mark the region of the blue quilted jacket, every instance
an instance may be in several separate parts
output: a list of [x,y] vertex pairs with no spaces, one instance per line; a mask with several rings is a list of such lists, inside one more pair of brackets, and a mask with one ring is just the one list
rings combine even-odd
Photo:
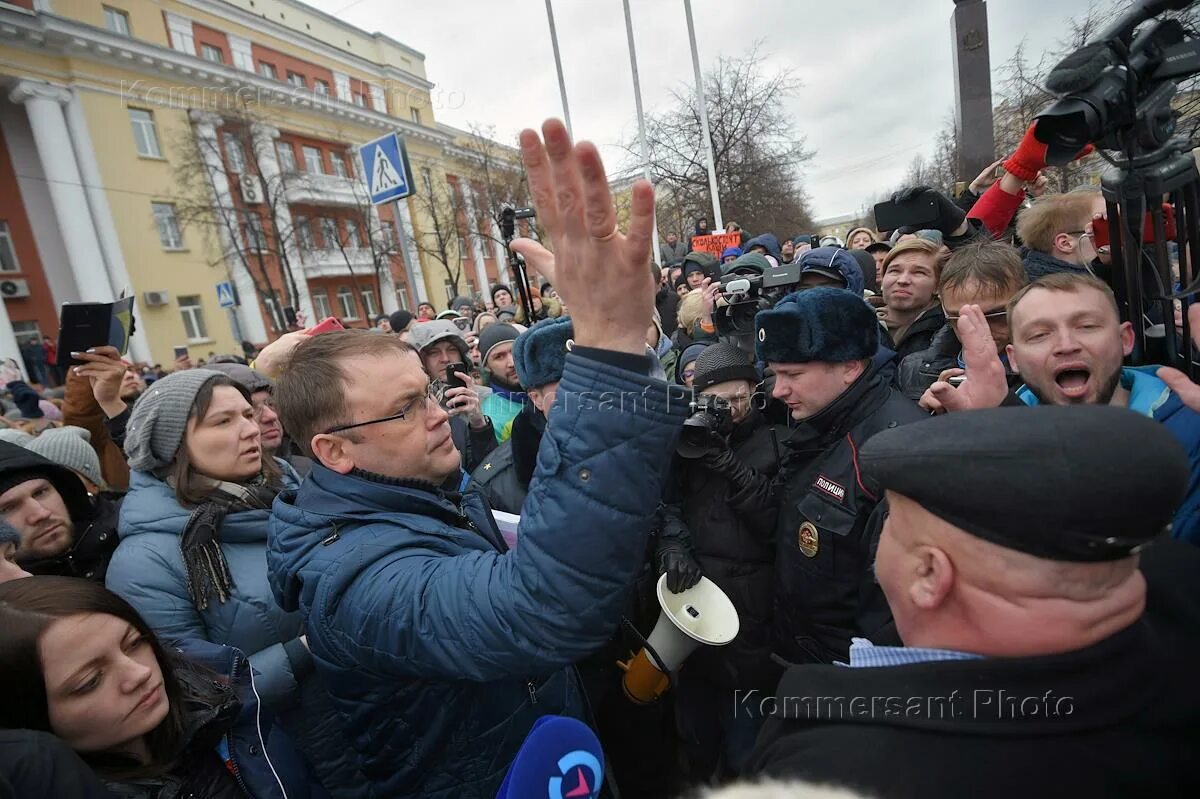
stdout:
[[574,354],[568,357],[523,513],[518,548],[508,552],[481,496],[445,493],[432,485],[355,473],[342,476],[316,464],[298,493],[280,495],[273,510],[268,556],[273,587],[281,606],[303,612],[313,655],[361,755],[373,797],[492,798],[533,721],[545,714],[585,716],[581,687],[572,665],[604,645],[618,624],[627,589],[641,565],[673,442],[687,410],[679,388]]

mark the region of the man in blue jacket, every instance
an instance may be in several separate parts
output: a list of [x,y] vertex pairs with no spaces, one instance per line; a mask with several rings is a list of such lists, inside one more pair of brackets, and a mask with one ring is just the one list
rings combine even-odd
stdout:
[[479,494],[455,494],[461,475],[445,412],[427,397],[428,380],[414,351],[396,338],[349,331],[313,338],[298,346],[279,379],[275,397],[284,424],[315,462],[300,491],[280,496],[273,510],[268,558],[276,598],[283,607],[303,611],[313,658],[345,718],[373,797],[492,797],[535,719],[550,713],[585,718],[581,687],[572,665],[603,645],[616,627],[627,589],[640,566],[665,477],[666,458],[687,410],[681,389],[651,378],[643,340],[655,299],[648,267],[653,223],[653,190],[644,180],[634,185],[629,234],[621,235],[598,151],[589,143],[572,144],[563,124],[553,119],[543,126],[545,144],[532,129],[521,133],[521,148],[539,220],[553,241],[554,255],[531,240],[515,241],[513,247],[556,286],[571,308],[575,334],[522,516],[518,546],[508,550]]
[[962,308],[957,332],[962,340],[967,379],[957,389],[942,380],[934,383],[928,392],[934,409],[952,411],[1008,405],[1063,405],[1096,404],[1123,407],[1163,424],[1187,451],[1192,467],[1187,494],[1172,520],[1172,536],[1200,545],[1200,414],[1187,407],[1157,374],[1159,366],[1125,367],[1122,360],[1133,351],[1134,333],[1131,323],[1120,321],[1115,298],[1109,286],[1091,275],[1062,272],[1040,277],[1013,296],[1006,309],[1011,341],[1007,348],[1010,366],[1025,382],[1013,395],[1008,392],[1005,371],[979,305]]

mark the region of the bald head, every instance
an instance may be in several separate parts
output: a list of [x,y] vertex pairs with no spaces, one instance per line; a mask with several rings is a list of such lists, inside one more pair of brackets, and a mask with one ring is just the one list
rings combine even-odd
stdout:
[[1144,607],[1145,583],[1137,567],[1137,556],[1094,563],[1050,560],[997,545],[955,527],[904,496],[888,490],[889,515],[882,532],[875,568],[905,645],[961,650],[989,656],[1015,657],[1053,654],[1081,649],[1125,627],[1139,617]]

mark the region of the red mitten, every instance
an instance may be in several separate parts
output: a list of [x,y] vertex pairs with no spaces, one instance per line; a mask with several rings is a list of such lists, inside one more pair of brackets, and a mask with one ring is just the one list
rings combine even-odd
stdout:
[[[1048,145],[1038,140],[1034,134],[1035,122],[1028,129],[1014,154],[1004,162],[1003,166],[1006,171],[1025,182],[1031,182],[1035,180],[1038,172],[1047,167],[1046,158]],[[1087,144],[1072,160],[1077,160],[1093,152],[1095,148],[1092,144]]]

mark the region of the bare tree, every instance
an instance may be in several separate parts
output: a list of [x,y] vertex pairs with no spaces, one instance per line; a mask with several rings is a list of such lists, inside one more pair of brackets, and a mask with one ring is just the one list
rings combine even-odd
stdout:
[[463,260],[466,255],[460,242],[465,242],[467,232],[461,220],[469,218],[469,211],[460,191],[450,185],[443,179],[434,180],[431,166],[423,166],[418,170],[420,174],[418,189],[412,196],[419,213],[428,223],[414,237],[414,243],[418,251],[440,263],[445,271],[454,295],[458,295],[462,278]]
[[[707,108],[718,185],[724,216],[751,231],[777,231],[785,234],[812,226],[808,202],[801,185],[801,168],[813,156],[804,146],[804,138],[797,135],[785,108],[801,84],[788,69],[768,75],[761,70],[765,55],[756,43],[744,56],[719,59],[715,69],[704,78]],[[672,106],[662,113],[646,116],[646,132],[650,153],[652,180],[680,205],[665,204],[659,214],[672,225],[679,224],[680,218],[707,217],[711,202],[698,107],[692,86],[674,89]],[[627,142],[626,150],[640,162],[640,149]]]
[[[465,148],[471,155],[473,172],[470,178],[479,212],[487,215],[494,224],[486,230],[473,231],[482,238],[496,241],[500,240],[495,231],[499,229],[502,212],[505,207],[523,208],[532,205],[526,176],[515,150],[495,141],[495,126],[486,126],[473,122],[469,127],[469,136],[465,143]],[[539,225],[533,224],[529,233],[535,238],[544,239]]]

